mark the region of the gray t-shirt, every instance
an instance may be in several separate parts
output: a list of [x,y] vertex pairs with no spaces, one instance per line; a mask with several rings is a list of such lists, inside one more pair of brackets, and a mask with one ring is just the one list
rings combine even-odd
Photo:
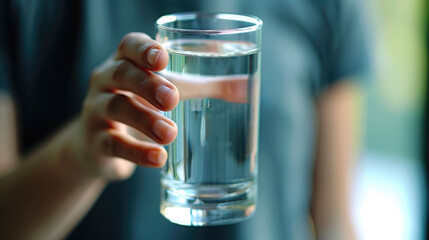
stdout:
[[0,86],[10,85],[10,90],[18,104],[18,113],[20,117],[20,150],[25,152],[67,120],[78,113],[87,88],[90,72],[114,51],[121,38],[128,32],[139,31],[154,35],[154,21],[163,14],[181,11],[217,11],[243,13],[255,15],[263,19],[262,74],[259,155],[259,193],[256,213],[247,221],[233,225],[213,227],[185,227],[173,224],[164,219],[159,212],[160,193],[159,170],[138,167],[135,174],[131,179],[109,185],[90,212],[74,230],[68,238],[73,239],[311,239],[312,235],[309,212],[316,122],[314,105],[315,97],[339,80],[361,73],[368,65],[363,20],[357,0],[263,0],[231,0],[203,1],[189,0],[180,2],[171,0],[143,1],[28,1],[20,0],[10,4],[6,1],[1,2],[0,15],[11,20],[0,22],[1,72]]

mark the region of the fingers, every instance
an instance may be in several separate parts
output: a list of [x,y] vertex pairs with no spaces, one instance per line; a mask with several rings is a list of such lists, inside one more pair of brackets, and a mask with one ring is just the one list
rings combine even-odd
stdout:
[[108,129],[110,130],[100,132],[97,137],[95,141],[95,147],[102,155],[123,158],[135,163],[138,165],[148,167],[160,167],[164,165],[166,161],[167,157],[167,153],[165,149],[158,145],[146,142],[142,142],[135,139],[118,131],[113,129]]
[[174,141],[177,134],[177,125],[171,120],[158,112],[143,105],[137,99],[121,94],[107,94],[100,99],[102,99],[98,111],[99,119],[111,119],[111,120],[123,123],[139,131],[159,144],[168,144]]
[[149,71],[143,70],[139,68],[128,60],[120,60],[107,64],[104,69],[99,69],[93,74],[94,82],[102,90],[113,90],[118,89],[132,92],[146,100],[158,109],[165,111],[170,110],[176,106],[179,100],[179,93],[177,89],[173,84],[162,77]]
[[143,33],[129,33],[123,38],[118,47],[117,59],[125,59],[129,60],[133,62],[137,65],[145,69],[153,71],[159,71],[163,69],[167,66],[168,62],[168,54],[166,50],[159,43],[152,39],[147,35]]
[[222,79],[220,81],[215,83],[218,91],[214,95],[213,93],[214,98],[219,98],[229,102],[242,103],[247,103],[248,99],[248,75],[236,75],[238,76]]
[[[142,166],[153,167],[161,167],[167,159],[167,152],[159,144],[168,144],[175,140],[177,133],[177,127],[175,123],[158,112],[159,110],[166,111],[170,110],[176,106],[179,100],[179,94],[177,88],[171,83],[162,77],[151,72],[165,69],[168,63],[168,53],[162,46],[143,33],[131,33],[126,36],[119,45],[116,53],[101,65],[94,70],[91,76],[90,87],[83,109],[82,116],[84,131],[83,141],[85,146],[91,146],[89,157],[93,157],[96,163],[100,166],[104,163],[108,163],[106,168],[116,176],[119,170],[123,169],[123,163],[134,165],[123,161],[110,161],[112,157],[122,158]],[[155,142],[141,141],[134,138],[123,129],[125,125],[137,130]]]
[[[176,87],[171,83],[162,77],[151,72],[165,68],[168,62],[168,56],[167,52],[160,44],[153,40],[145,34],[141,33],[131,33],[126,35],[119,45],[115,59],[111,58],[100,67],[95,70],[91,77],[91,85],[95,85],[97,90],[115,92],[118,90],[130,91],[144,99],[157,108],[163,111],[167,111],[173,109],[177,104],[179,100],[179,93]],[[95,90],[97,94],[100,92]]]
[[201,76],[189,74],[180,74],[163,71],[159,73],[177,87],[180,93],[180,99],[183,100],[195,98],[216,98],[235,103],[248,103],[248,91],[249,75],[242,74],[242,75],[209,76]]

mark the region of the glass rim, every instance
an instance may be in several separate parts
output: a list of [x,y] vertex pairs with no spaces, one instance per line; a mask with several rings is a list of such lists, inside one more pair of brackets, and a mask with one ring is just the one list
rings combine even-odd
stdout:
[[[155,23],[155,27],[160,30],[171,32],[179,33],[198,34],[232,34],[250,32],[255,31],[262,28],[263,22],[261,19],[255,16],[246,14],[222,13],[191,12],[183,12],[179,13],[176,13],[164,15],[157,19]],[[177,21],[189,20],[201,18],[202,17],[212,17],[218,19],[237,21],[245,22],[253,24],[252,26],[235,28],[223,29],[191,29],[168,27],[164,24],[171,23]]]

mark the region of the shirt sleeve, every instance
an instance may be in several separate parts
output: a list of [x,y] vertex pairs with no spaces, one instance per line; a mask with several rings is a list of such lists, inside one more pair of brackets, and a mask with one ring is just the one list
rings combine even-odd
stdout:
[[[341,80],[369,74],[371,70],[370,55],[370,34],[369,27],[365,13],[365,5],[360,0],[326,0],[319,2],[323,18],[326,25],[325,48],[322,52],[326,54],[323,58],[323,67],[322,88],[326,88]],[[360,77],[359,80],[365,79]]]

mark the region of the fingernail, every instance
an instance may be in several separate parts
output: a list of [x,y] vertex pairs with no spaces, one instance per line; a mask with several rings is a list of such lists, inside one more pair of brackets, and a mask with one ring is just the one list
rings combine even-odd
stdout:
[[151,49],[150,49],[147,55],[147,60],[150,65],[154,66],[159,56],[161,51],[159,50],[161,49],[153,48]]
[[162,120],[156,120],[153,126],[153,130],[156,135],[161,139],[163,140],[166,136],[172,132],[172,126],[166,122]]
[[164,106],[168,98],[173,92],[174,90],[164,85],[160,85],[162,86],[159,86],[157,90],[156,89],[155,97],[158,102],[163,106]]
[[161,151],[153,151],[149,152],[148,156],[148,160],[153,163],[158,165],[159,164],[163,161],[164,157],[165,157],[163,152]]

